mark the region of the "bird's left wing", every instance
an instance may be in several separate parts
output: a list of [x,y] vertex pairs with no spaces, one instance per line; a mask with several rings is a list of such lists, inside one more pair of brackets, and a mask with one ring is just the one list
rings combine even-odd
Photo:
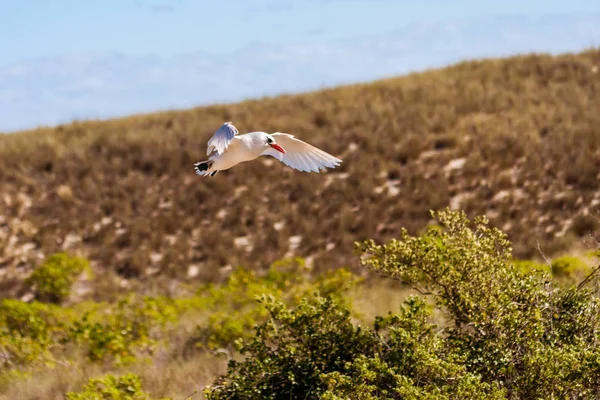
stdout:
[[272,148],[267,149],[260,155],[268,155],[276,158],[287,166],[305,172],[320,172],[321,169],[330,168],[335,168],[343,161],[307,143],[296,138],[291,134],[277,132],[272,134],[275,141],[286,151],[286,155]]
[[238,132],[237,128],[230,122],[225,122],[213,135],[209,140],[207,144],[207,156],[211,154],[215,149],[219,155],[224,152]]

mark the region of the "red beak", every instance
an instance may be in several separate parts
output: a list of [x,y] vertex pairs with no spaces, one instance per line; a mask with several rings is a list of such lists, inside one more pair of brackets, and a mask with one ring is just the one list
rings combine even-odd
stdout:
[[282,147],[277,144],[270,144],[270,146],[278,151],[279,151],[284,154],[286,154],[286,152]]

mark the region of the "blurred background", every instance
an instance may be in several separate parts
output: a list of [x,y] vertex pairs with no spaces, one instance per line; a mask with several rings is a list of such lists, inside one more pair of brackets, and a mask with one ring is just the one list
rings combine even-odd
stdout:
[[[382,279],[363,265],[355,244],[371,239],[384,244],[406,233],[417,236],[436,223],[430,211],[464,211],[469,218],[482,215],[507,234],[518,271],[544,271],[560,285],[581,281],[597,263],[600,235],[600,8],[599,0],[541,1],[268,0],[158,1],[130,0],[0,0],[0,379],[0,400],[64,399],[69,392],[82,392],[88,379],[106,374],[134,373],[133,379],[117,386],[150,392],[135,398],[201,398],[191,395],[225,372],[228,358],[238,357],[233,341],[249,337],[268,314],[254,296],[266,293],[292,307],[315,290],[351,306],[353,321],[370,325],[376,316],[395,311],[411,291],[390,279]],[[266,156],[202,180],[194,174],[193,163],[205,160],[207,139],[227,120],[241,131],[288,132],[343,160],[341,166],[316,175],[296,171]],[[431,319],[442,327],[447,321],[438,309]],[[566,379],[565,371],[542,367]],[[108,375],[101,385],[116,386]],[[556,354],[533,346],[537,354]],[[76,398],[94,398],[89,391]],[[594,374],[576,373],[583,379]]]
[[[526,259],[584,251],[592,233],[599,229],[600,142],[599,85],[600,3],[593,1],[510,1],[491,3],[472,1],[309,0],[302,2],[280,0],[232,1],[118,1],[90,2],[1,1],[0,22],[0,132],[0,219],[0,282],[7,297],[31,298],[34,294],[24,279],[45,257],[60,251],[85,257],[104,278],[82,285],[80,297],[106,298],[125,290],[171,293],[185,283],[222,281],[237,265],[260,271],[277,260],[297,256],[317,271],[345,267],[363,273],[353,243],[364,239],[388,240],[399,235],[403,227],[416,234],[432,223],[430,211],[449,208],[487,216],[512,239],[515,257]],[[193,172],[193,164],[205,158],[207,140],[224,121],[232,121],[240,131],[289,132],[344,160],[341,166],[324,174],[304,174],[266,157],[201,181]]]
[[580,50],[598,45],[600,41],[600,4],[595,0],[482,2],[473,0],[412,2],[393,0],[311,0],[302,2],[285,0],[230,0],[203,2],[186,0],[163,1],[115,0],[84,2],[74,0],[46,1],[20,1],[2,0],[0,7],[0,133],[68,122],[74,119],[102,118],[221,102],[238,101],[247,98],[309,90],[341,84],[371,80],[444,65],[468,58],[495,57],[533,51],[555,53]]
[[[8,296],[31,298],[34,292],[23,280],[45,257],[60,251],[85,257],[103,278],[82,285],[80,298],[117,296],[120,290],[172,292],[185,283],[222,281],[237,265],[260,271],[277,260],[297,256],[317,271],[343,267],[362,272],[353,244],[364,239],[388,240],[399,235],[402,227],[419,234],[431,222],[430,210],[449,208],[487,216],[510,236],[516,258],[541,258],[540,245],[549,256],[585,251],[590,234],[599,229],[600,142],[599,85],[600,3],[592,1],[510,1],[485,4],[471,0],[411,2],[398,1],[276,0],[201,2],[182,0],[169,2],[129,1],[82,2],[2,1],[0,16],[0,122],[0,215],[0,283]],[[201,181],[193,172],[193,164],[205,158],[207,140],[224,121],[232,121],[240,131],[289,132],[344,160],[341,166],[324,174],[304,174],[266,157]]]

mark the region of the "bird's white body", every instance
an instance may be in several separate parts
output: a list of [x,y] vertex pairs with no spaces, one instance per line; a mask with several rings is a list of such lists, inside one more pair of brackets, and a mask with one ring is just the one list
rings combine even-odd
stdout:
[[261,146],[257,145],[257,132],[253,132],[241,135],[240,135],[233,138],[233,139],[225,151],[221,154],[215,152],[208,158],[214,162],[210,170],[226,170],[242,162],[250,161],[259,157],[264,150]]
[[343,161],[307,143],[295,138],[291,134],[277,132],[270,134],[260,131],[250,132],[239,136],[237,129],[231,122],[225,122],[208,141],[207,148],[208,161],[195,163],[196,174],[204,176],[214,176],[218,171],[227,170],[240,163],[250,161],[262,156],[270,156],[295,169],[306,172],[318,172],[322,169],[329,168],[334,168]]

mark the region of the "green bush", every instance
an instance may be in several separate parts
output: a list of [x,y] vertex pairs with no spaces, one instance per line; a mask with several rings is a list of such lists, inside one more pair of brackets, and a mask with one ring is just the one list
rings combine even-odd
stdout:
[[315,290],[324,295],[329,294],[339,302],[348,302],[344,294],[358,282],[359,278],[344,269],[313,276],[301,258],[295,258],[274,262],[264,276],[259,276],[256,272],[240,268],[236,269],[229,277],[225,284],[218,286],[210,284],[202,287],[198,292],[204,302],[203,307],[211,311],[207,324],[199,326],[195,335],[190,339],[197,347],[202,348],[206,347],[212,349],[227,347],[232,348],[235,340],[239,338],[248,338],[252,333],[252,328],[257,324],[264,321],[268,316],[267,311],[256,302],[257,297],[263,295],[271,295],[287,304],[297,304],[307,294]]
[[359,245],[360,250],[372,256],[363,262],[380,273],[399,280],[422,292],[431,294],[436,304],[445,314],[449,323],[444,332],[447,350],[459,356],[468,370],[481,376],[484,382],[497,383],[507,390],[508,398],[550,398],[597,397],[600,393],[600,350],[597,345],[600,338],[600,302],[594,292],[588,288],[562,287],[548,282],[537,274],[524,275],[512,262],[510,244],[505,234],[497,229],[488,227],[486,217],[476,217],[473,228],[464,214],[447,210],[432,214],[446,228],[444,232],[433,230],[420,237],[413,237],[403,230],[400,240],[393,240],[384,247],[368,241]]
[[50,347],[61,340],[64,324],[68,320],[67,315],[60,307],[36,302],[28,303],[12,299],[5,299],[0,302],[0,373],[4,368],[21,367],[35,364],[41,361],[50,362],[51,358]]
[[564,280],[570,283],[582,279],[592,271],[592,268],[585,262],[577,257],[569,256],[563,256],[553,260],[551,263],[552,274],[556,277]]
[[95,303],[91,304],[84,303],[75,308],[61,307],[57,305],[35,302],[29,303],[12,299],[6,299],[0,302],[0,373],[41,365],[50,365],[62,358],[69,356],[69,348],[74,344],[86,350],[89,361],[113,361],[117,366],[134,361],[137,353],[151,353],[167,323],[175,321],[180,312],[174,300],[162,297],[140,297],[131,295],[114,304]]
[[151,400],[150,396],[142,390],[142,383],[140,377],[134,374],[127,374],[120,376],[109,374],[99,378],[93,378],[88,381],[81,392],[69,392],[65,395],[67,400]]
[[442,343],[431,326],[425,322],[429,312],[423,302],[417,299],[409,299],[399,314],[377,319],[374,329],[363,329],[352,324],[349,310],[329,298],[311,296],[302,300],[296,309],[291,309],[269,296],[261,299],[272,318],[257,328],[255,337],[246,344],[238,342],[240,352],[249,357],[243,362],[231,361],[226,375],[219,378],[204,394],[210,399],[256,398],[267,399],[289,398],[294,399],[332,399],[429,398],[433,399],[498,398],[502,392],[497,388],[481,383],[477,376],[468,373],[464,367],[444,358]]
[[175,321],[178,315],[178,310],[173,300],[163,297],[153,298],[130,295],[105,310],[99,310],[95,308],[84,313],[82,317],[75,321],[70,328],[69,337],[77,343],[87,346],[87,354],[90,361],[99,361],[112,357],[117,365],[125,364],[135,360],[135,351],[151,352],[156,341],[153,335],[153,329],[163,327],[169,322]]
[[353,325],[348,307],[317,296],[304,299],[296,309],[287,308],[283,302],[266,297],[263,301],[270,318],[257,327],[255,335],[247,342],[238,341],[239,351],[247,357],[242,361],[230,361],[228,371],[204,391],[209,399],[255,398],[334,399],[436,399],[489,398],[493,399],[600,398],[600,302],[595,291],[584,287],[558,285],[532,269],[529,273],[512,261],[510,244],[503,232],[489,226],[486,217],[477,217],[472,225],[464,213],[447,210],[431,214],[445,229],[433,228],[417,238],[403,230],[399,239],[382,246],[370,240],[356,245],[365,256],[361,261],[378,273],[400,281],[426,296],[445,317],[444,327],[433,326],[429,308],[423,299],[409,298],[398,314],[376,319],[373,329]]
[[552,273],[551,267],[547,264],[537,262],[528,260],[514,260],[513,263],[517,268],[521,272],[526,275],[533,273],[531,272],[536,272],[550,274]]
[[59,303],[69,296],[72,285],[80,274],[85,270],[89,270],[89,263],[86,259],[77,257],[71,257],[65,253],[58,253],[48,257],[41,266],[37,267],[25,282],[34,288],[36,299],[44,302]]
[[343,303],[343,293],[357,282],[357,278],[345,270],[312,276],[300,258],[274,263],[264,276],[242,269],[236,270],[224,285],[207,285],[191,298],[174,299],[162,296],[152,297],[130,294],[115,303],[84,302],[68,307],[34,301],[30,303],[18,300],[0,300],[0,378],[6,380],[15,374],[33,371],[35,367],[48,366],[57,362],[70,362],[79,349],[84,350],[87,361],[105,363],[120,366],[138,361],[140,356],[151,356],[158,345],[169,340],[171,332],[167,329],[167,324],[176,322],[184,313],[191,312],[187,317],[194,318],[200,313],[208,314],[207,321],[202,323],[190,340],[190,344],[213,349],[225,346],[233,347],[233,342],[240,337],[247,337],[257,323],[264,321],[269,313],[256,302],[257,295],[270,294],[290,304],[296,304],[306,291],[315,290],[330,294]]

